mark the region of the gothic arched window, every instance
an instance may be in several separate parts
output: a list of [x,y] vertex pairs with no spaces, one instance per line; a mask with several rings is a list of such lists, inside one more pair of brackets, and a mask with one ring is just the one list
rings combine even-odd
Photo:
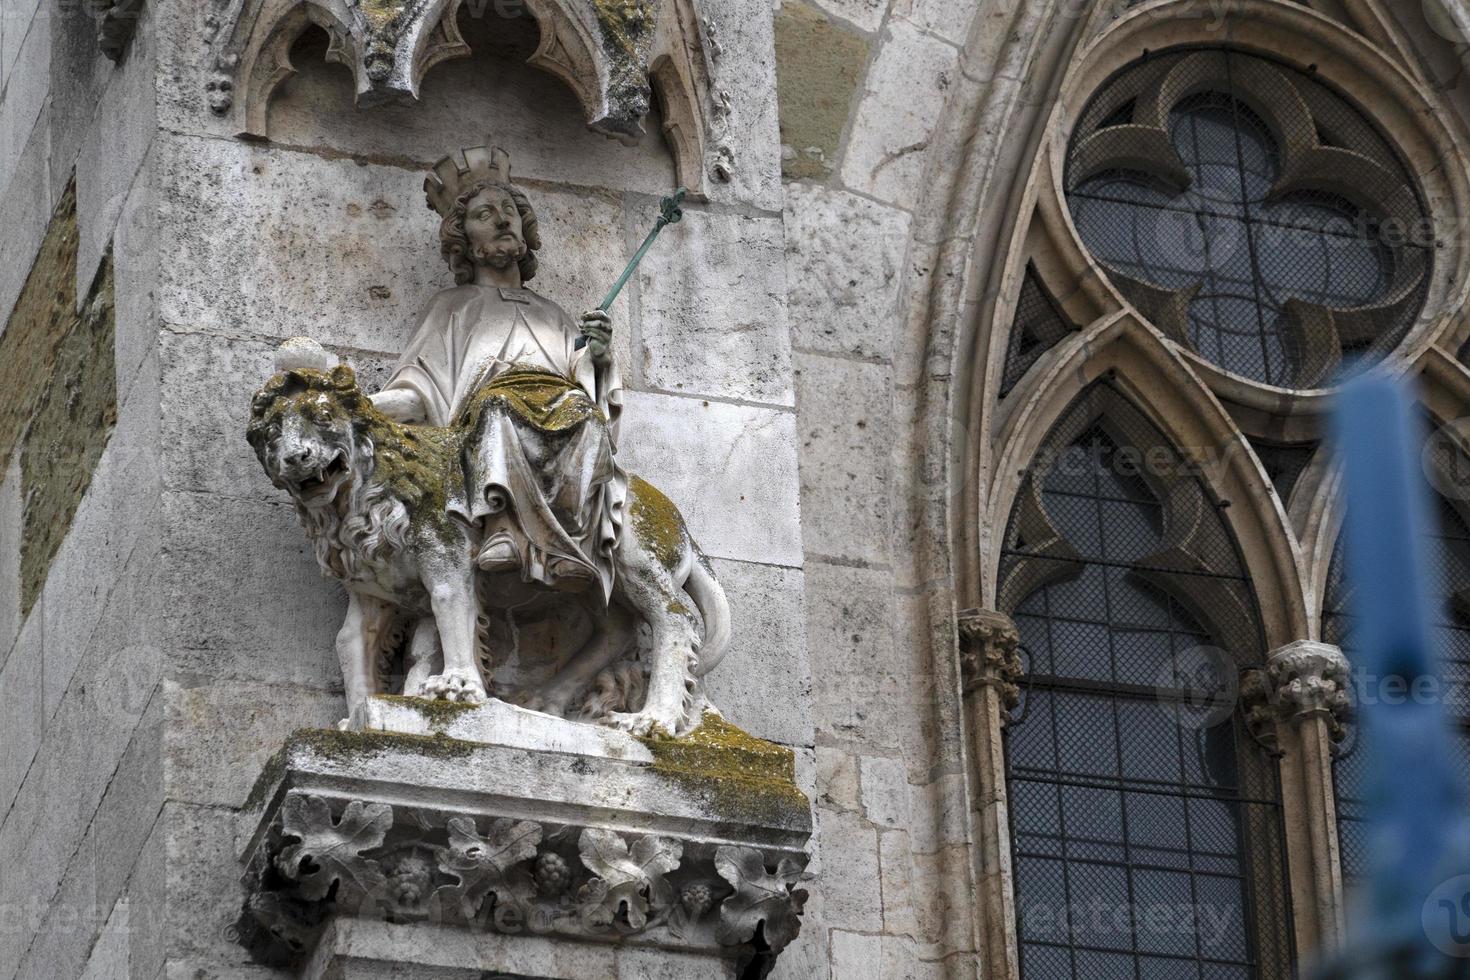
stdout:
[[1235,375],[1283,388],[1314,388],[1329,384],[1347,368],[1381,359],[1402,339],[1420,313],[1427,292],[1432,252],[1417,187],[1397,155],[1361,113],[1312,75],[1258,56],[1217,49],[1191,49],[1147,56],[1118,73],[1093,97],[1074,131],[1067,158],[1066,195],[1080,237],[1123,295],[1168,336]]
[[1008,523],[997,607],[1013,616],[1027,663],[1020,714],[1007,729],[1007,779],[1023,977],[1029,978],[1284,978],[1291,975],[1291,937],[1276,766],[1245,733],[1232,704],[1240,665],[1259,663],[1263,641],[1254,593],[1233,540],[1204,484],[1151,422],[1108,381],[1088,387],[1053,429],[1025,481]]
[[[1444,705],[1457,736],[1447,742],[1462,773],[1470,774],[1470,519],[1470,480],[1470,461],[1445,438],[1436,437],[1432,450],[1431,481],[1437,492],[1433,495],[1434,511],[1423,555],[1430,575],[1427,581],[1438,610],[1430,635],[1443,659],[1441,685]],[[1349,726],[1350,738],[1334,766],[1341,872],[1348,885],[1362,879],[1368,871],[1365,814],[1364,753],[1357,751],[1357,726]],[[1323,639],[1340,647],[1353,662],[1353,623],[1350,592],[1346,584],[1342,541],[1340,536],[1330,565],[1323,612]],[[1357,697],[1401,697],[1384,679],[1368,677],[1354,669],[1354,692]]]

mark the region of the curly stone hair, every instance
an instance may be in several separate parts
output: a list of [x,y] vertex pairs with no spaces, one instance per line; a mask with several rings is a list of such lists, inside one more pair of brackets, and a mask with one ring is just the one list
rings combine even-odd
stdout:
[[536,253],[542,246],[538,220],[535,211],[524,192],[513,185],[492,178],[471,183],[456,198],[453,209],[444,217],[440,227],[441,252],[454,275],[456,284],[462,285],[474,281],[475,263],[465,225],[469,201],[486,189],[502,189],[510,195],[516,205],[522,220],[522,234],[528,250],[518,263],[523,283],[533,279],[538,268]]

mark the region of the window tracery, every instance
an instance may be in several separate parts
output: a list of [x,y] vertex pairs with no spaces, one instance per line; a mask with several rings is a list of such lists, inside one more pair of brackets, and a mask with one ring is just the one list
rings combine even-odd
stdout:
[[1145,57],[1119,72],[1094,95],[1074,131],[1067,157],[1066,198],[1079,235],[1121,293],[1170,338],[1245,379],[1285,388],[1316,388],[1388,354],[1411,328],[1425,303],[1433,249],[1417,187],[1393,149],[1363,115],[1316,77],[1262,57],[1223,49],[1189,49]]

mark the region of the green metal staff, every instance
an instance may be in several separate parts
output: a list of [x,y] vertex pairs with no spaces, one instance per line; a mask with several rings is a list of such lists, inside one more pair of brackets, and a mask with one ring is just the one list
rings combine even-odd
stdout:
[[[613,286],[597,309],[607,313],[661,232],[667,225],[679,223],[683,217],[683,212],[680,206],[687,193],[687,188],[679,187],[671,197],[661,198],[659,216],[654,226],[630,261],[620,277]],[[576,349],[581,349],[587,344],[587,338],[583,336],[578,338],[575,345]]]

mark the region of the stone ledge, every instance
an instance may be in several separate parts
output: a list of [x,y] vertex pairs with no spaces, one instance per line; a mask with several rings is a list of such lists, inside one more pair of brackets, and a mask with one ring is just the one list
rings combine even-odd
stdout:
[[[751,737],[714,716],[686,739],[644,739],[551,718],[497,703],[467,709],[381,697],[356,723],[413,728],[410,732],[298,730],[266,767],[239,817],[246,897],[238,938],[261,962],[296,966],[306,976],[337,975],[366,954],[342,937],[397,934],[422,938],[403,942],[397,963],[427,965],[425,950],[444,951],[444,930],[470,958],[510,950],[481,968],[527,976],[522,967],[546,941],[582,951],[577,956],[699,963],[698,975],[727,976],[755,961],[773,959],[799,931],[811,821],[809,803],[794,784],[791,751]],[[538,729],[555,751],[447,737],[448,731],[526,744]],[[460,965],[432,960],[449,977]]]

